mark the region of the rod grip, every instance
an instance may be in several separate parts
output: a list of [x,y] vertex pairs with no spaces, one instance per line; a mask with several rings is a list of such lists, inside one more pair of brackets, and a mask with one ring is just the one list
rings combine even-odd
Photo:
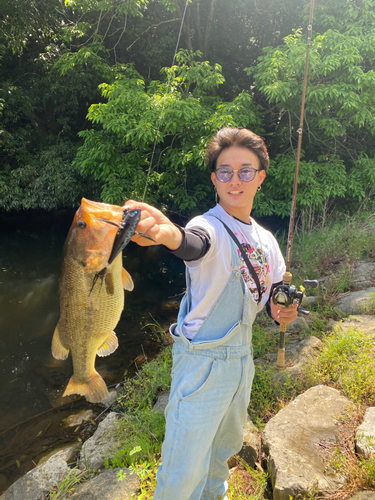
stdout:
[[285,348],[280,348],[278,349],[277,364],[278,368],[283,369],[285,366]]

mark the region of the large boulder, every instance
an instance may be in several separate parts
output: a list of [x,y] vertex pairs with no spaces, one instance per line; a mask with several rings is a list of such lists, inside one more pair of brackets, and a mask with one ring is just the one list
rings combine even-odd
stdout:
[[351,316],[341,321],[332,321],[330,326],[334,329],[339,328],[345,332],[346,332],[350,329],[354,329],[362,331],[368,335],[375,336],[375,316],[371,315],[354,315],[356,316]]
[[70,469],[68,465],[73,458],[76,451],[76,446],[62,450],[51,456],[47,461],[33,469],[19,479],[8,488],[0,498],[2,500],[39,500],[45,498],[45,494],[51,489],[58,484],[69,474],[77,474],[81,471]]
[[268,422],[263,433],[263,445],[267,458],[267,465],[272,483],[274,500],[304,499],[307,492],[313,490],[329,497],[329,493],[337,489],[345,483],[345,478],[331,469],[327,468],[324,454],[337,443],[340,442],[340,431],[342,426],[338,418],[345,413],[345,407],[350,405],[350,401],[341,395],[338,390],[320,385],[310,389],[298,397]]
[[[318,338],[313,336],[303,339],[293,339],[288,342],[285,347],[285,370],[276,373],[276,378],[285,377],[286,373],[292,376],[296,376],[301,373],[303,365],[310,359],[317,356],[317,355],[322,343]],[[267,352],[262,358],[258,358],[254,360],[256,366],[273,367],[277,367],[277,352]]]
[[375,407],[371,407],[366,410],[363,423],[358,427],[356,432],[355,439],[355,448],[357,453],[367,459],[374,455],[375,455]]
[[75,491],[69,498],[69,500],[127,500],[134,499],[137,491],[140,485],[139,479],[136,474],[132,474],[130,470],[126,468],[122,469],[108,469],[93,479],[85,482],[77,487]]
[[92,437],[90,438],[83,444],[78,463],[81,468],[87,467],[93,470],[103,469],[105,465],[105,459],[113,457],[119,446],[116,439],[115,434],[119,419],[128,417],[112,412],[98,425],[98,428]]
[[357,264],[353,273],[353,281],[352,285],[355,290],[362,290],[375,285],[375,259],[360,259]]
[[375,287],[371,287],[366,289],[350,293],[346,293],[339,297],[335,305],[340,309],[346,314],[356,315],[358,314],[362,314],[365,310],[374,300],[373,293],[375,293]]
[[350,500],[375,500],[375,491],[370,491],[364,490],[356,493],[351,497],[350,496]]

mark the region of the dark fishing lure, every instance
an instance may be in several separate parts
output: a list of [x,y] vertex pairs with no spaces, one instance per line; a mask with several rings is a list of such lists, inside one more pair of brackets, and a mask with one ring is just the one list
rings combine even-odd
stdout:
[[90,293],[90,295],[99,277],[102,283],[106,275],[107,268],[115,259],[130,241],[133,235],[136,234],[146,238],[156,243],[154,239],[141,233],[135,231],[136,228],[141,216],[141,209],[124,209],[121,223],[119,225],[111,221],[104,219],[98,219],[118,227],[118,230],[116,234],[107,266],[97,273],[94,277],[92,288]]
[[108,262],[109,266],[119,254],[125,247],[129,242],[131,238],[136,232],[135,230],[141,216],[141,209],[125,209],[123,213],[123,217],[116,235],[114,241],[111,253]]

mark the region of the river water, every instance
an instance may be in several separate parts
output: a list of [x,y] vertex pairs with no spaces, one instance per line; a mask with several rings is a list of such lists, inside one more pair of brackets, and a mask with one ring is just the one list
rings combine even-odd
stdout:
[[[62,247],[75,211],[68,211],[51,214],[36,212],[26,212],[17,216],[3,215],[0,219],[0,357],[1,378],[0,391],[0,493],[19,477],[35,466],[43,455],[60,445],[78,441],[73,429],[66,428],[64,422],[69,415],[83,409],[92,409],[97,416],[103,409],[86,402],[84,398],[76,397],[62,398],[62,393],[72,373],[71,359],[60,361],[53,359],[50,349],[52,336],[58,319],[59,312],[57,283],[61,260]],[[150,358],[158,351],[160,344],[154,329],[146,324],[158,322],[165,330],[177,314],[177,304],[184,286],[184,264],[159,247],[141,248],[131,242],[124,251],[124,266],[132,276],[135,286],[134,291],[125,293],[125,308],[116,330],[120,347],[110,356],[96,359],[96,367],[109,386],[123,380],[124,373],[132,377],[145,355]]]

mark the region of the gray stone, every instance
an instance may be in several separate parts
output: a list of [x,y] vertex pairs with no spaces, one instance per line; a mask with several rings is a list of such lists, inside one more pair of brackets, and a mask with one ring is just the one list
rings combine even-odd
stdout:
[[[285,345],[285,369],[275,374],[276,378],[284,377],[288,374],[295,377],[301,373],[303,365],[311,358],[317,356],[319,350],[322,344],[320,340],[314,336],[303,339],[293,339]],[[270,352],[261,358],[254,360],[255,364],[258,365],[276,367],[277,365],[277,352]]]
[[261,449],[261,436],[259,432],[255,426],[249,418],[248,419],[244,427],[244,440],[242,448],[238,455],[251,467],[255,469]]
[[357,492],[354,496],[350,497],[350,500],[375,500],[375,491],[368,491],[364,490],[364,491]]
[[242,449],[237,453],[239,454],[233,456],[228,459],[228,466],[230,469],[234,467],[238,464],[238,458],[240,458],[246,462],[251,467],[255,469],[261,449],[261,436],[259,432],[248,416],[247,421],[244,427],[243,431],[244,435],[244,439]]
[[352,285],[355,290],[361,290],[375,285],[375,259],[360,259],[357,264],[353,273],[353,283]]
[[356,292],[348,293],[339,297],[335,305],[340,309],[346,314],[350,314],[354,315],[361,314],[366,307],[368,305],[374,300],[371,293],[375,293],[375,287],[364,289]]
[[116,389],[112,389],[114,390],[110,390],[107,397],[103,399],[100,403],[101,406],[108,407],[112,405],[116,401],[118,394]]
[[302,307],[308,309],[310,306],[316,302],[317,302],[318,298],[317,296],[304,296],[302,303]]
[[375,455],[375,407],[371,407],[366,410],[363,423],[358,427],[356,432],[355,439],[355,448],[357,453],[367,459],[374,455]]
[[349,405],[350,401],[341,395],[338,390],[320,385],[310,389],[298,397],[268,422],[263,433],[263,440],[264,450],[267,455],[267,464],[273,487],[273,496],[274,500],[302,499],[307,492],[313,489],[324,495],[341,487],[345,480],[342,476],[327,468],[320,451],[339,442],[341,425],[338,418],[345,413],[345,407]]
[[308,323],[304,317],[298,317],[296,320],[289,324],[288,325],[287,330],[290,332],[301,332],[305,331],[309,328]]
[[354,315],[356,316],[351,316],[341,321],[332,321],[331,324],[332,328],[336,329],[339,328],[346,332],[352,328],[363,331],[365,333],[375,336],[375,316],[369,315]]
[[78,474],[79,472],[69,468],[66,462],[70,459],[72,452],[70,448],[60,451],[55,454],[46,462],[33,469],[19,479],[8,488],[0,498],[3,500],[39,500],[45,496],[43,495],[56,485],[60,483],[63,478],[68,474]]
[[159,394],[156,402],[154,406],[153,407],[152,411],[158,411],[164,414],[166,406],[167,406],[169,398],[170,392],[169,390],[168,392],[162,393]]
[[[122,469],[109,469],[100,474],[92,480],[85,482],[78,486],[73,494],[69,498],[69,500],[128,500],[136,498],[135,495],[140,485],[139,479],[136,474],[132,474],[129,469],[124,468]],[[122,475],[123,479],[119,479]]]
[[81,468],[86,467],[95,470],[104,468],[106,458],[111,458],[119,447],[115,438],[115,431],[118,424],[117,420],[126,417],[112,411],[98,426],[98,428],[92,437],[87,440],[83,445],[80,454],[78,463]]

